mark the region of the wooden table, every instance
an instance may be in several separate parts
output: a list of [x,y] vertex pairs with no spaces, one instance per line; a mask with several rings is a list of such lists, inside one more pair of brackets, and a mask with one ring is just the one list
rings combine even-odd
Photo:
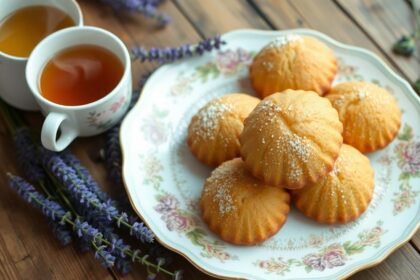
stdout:
[[[140,45],[148,47],[176,46],[188,42],[197,42],[202,38],[241,28],[274,29],[286,29],[304,27],[316,29],[342,42],[362,47],[371,50],[383,59],[398,73],[410,82],[418,78],[420,71],[419,60],[402,58],[393,54],[390,50],[393,42],[403,34],[411,33],[414,25],[411,11],[407,1],[401,0],[253,0],[246,1],[232,0],[217,1],[205,0],[185,0],[167,1],[159,8],[172,17],[173,23],[164,29],[157,29],[154,23],[140,15],[121,15],[93,0],[78,1],[83,11],[86,24],[98,26],[107,29],[116,34],[130,46]],[[52,235],[42,216],[24,203],[7,185],[6,171],[19,174],[14,159],[13,145],[3,123],[0,124],[0,279],[121,279],[145,279],[147,273],[139,264],[129,276],[123,277],[113,270],[103,269],[91,253],[80,254],[74,245],[62,249]],[[420,279],[420,231],[410,241],[394,252],[381,264],[353,275],[351,279]],[[101,136],[93,138],[77,140],[72,147],[73,151],[91,171],[104,188],[114,194],[125,191],[112,185],[107,181],[103,163],[99,160],[98,151],[104,142]],[[181,257],[177,255],[171,267],[184,269],[186,279],[210,279]],[[153,65],[135,63],[134,74],[136,81],[144,73],[153,68]],[[34,126],[38,126],[42,120],[38,114],[24,114]]]

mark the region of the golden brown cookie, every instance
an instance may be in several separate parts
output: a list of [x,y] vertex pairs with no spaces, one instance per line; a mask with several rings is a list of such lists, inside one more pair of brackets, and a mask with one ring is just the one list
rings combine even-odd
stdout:
[[241,155],[247,167],[253,175],[261,179],[266,183],[272,185],[279,185],[289,189],[299,188],[317,181],[332,169],[342,144],[342,125],[338,118],[337,112],[327,99],[321,97],[314,92],[306,91],[287,90],[280,93],[276,93],[266,98],[256,107],[245,121],[243,131],[240,139],[241,143]]
[[228,242],[239,245],[253,245],[262,242],[278,232],[285,222],[290,208],[290,198],[288,193],[284,189],[267,185],[253,177],[246,169],[243,162],[239,157],[222,164],[213,171],[211,175],[205,182],[200,201],[202,216],[208,227],[222,239]]
[[346,223],[356,219],[366,210],[372,198],[374,189],[374,171],[370,164],[369,159],[354,148],[348,145],[343,144],[338,158],[333,169],[330,173],[315,184],[299,190],[292,190],[292,197],[296,207],[307,216],[321,223],[333,224],[342,223]]
[[188,137],[187,141],[190,148],[194,155],[202,162],[209,165],[216,166],[227,160],[229,160],[239,156],[240,145],[239,138],[243,128],[243,121],[260,101],[258,98],[245,94],[235,93],[237,94],[231,94],[212,100],[199,110],[197,114],[193,116],[188,129]]
[[256,55],[250,68],[250,77],[252,85],[256,92],[263,98],[274,93],[289,89],[315,91],[321,96],[327,92],[330,88],[337,71],[336,57],[334,55],[332,50],[322,42],[315,38],[307,36],[293,35],[285,35],[277,38],[271,42]]
[[339,113],[339,117],[343,125],[343,134],[344,142],[356,148],[363,153],[370,152],[383,148],[391,142],[397,134],[400,126],[401,118],[401,113],[395,98],[386,90],[374,84],[366,82],[355,82],[342,83],[334,87],[326,96]]

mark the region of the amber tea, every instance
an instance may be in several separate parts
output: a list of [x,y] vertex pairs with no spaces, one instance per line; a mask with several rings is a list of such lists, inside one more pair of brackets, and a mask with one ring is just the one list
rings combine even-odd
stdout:
[[0,51],[13,56],[22,57],[28,57],[37,44],[44,38],[50,34],[61,29],[75,25],[75,23],[71,17],[57,8],[50,6],[41,6],[30,6],[19,9],[9,15],[0,21]]
[[123,76],[124,66],[118,57],[110,51],[102,47],[93,45],[79,45],[62,50],[57,54],[47,63],[42,72],[40,79],[40,93],[47,99],[58,104],[70,106],[84,105],[100,99],[112,91],[117,85]]

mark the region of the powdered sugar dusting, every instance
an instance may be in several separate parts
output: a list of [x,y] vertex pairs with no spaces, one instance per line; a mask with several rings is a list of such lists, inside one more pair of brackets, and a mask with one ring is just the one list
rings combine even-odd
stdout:
[[267,47],[270,48],[279,48],[284,46],[292,42],[303,42],[303,38],[299,35],[292,34],[290,35],[289,35],[277,37],[272,41],[269,43]]
[[215,138],[221,121],[225,118],[226,113],[232,112],[233,108],[230,104],[226,104],[215,101],[209,104],[200,110],[197,115],[198,121],[193,127],[193,132],[198,136],[202,138],[210,139],[211,140]]
[[[276,157],[280,154],[286,155],[290,155],[287,162],[289,173],[288,175],[291,180],[298,180],[303,174],[302,167],[299,166],[299,162],[308,163],[311,156],[311,141],[304,136],[300,136],[292,131],[286,129],[281,132],[283,134],[277,135],[274,134],[268,135],[269,139],[261,137],[261,144],[269,143],[271,146],[267,148],[267,151],[272,154],[271,156]],[[280,113],[285,114],[290,114],[293,110],[293,106],[290,105],[283,109],[279,104],[275,103],[270,99],[265,99],[257,107],[255,113],[261,117],[262,126],[273,126],[277,125],[276,122],[283,116],[279,116]]]
[[263,61],[262,64],[264,68],[268,71],[269,71],[273,70],[274,66],[273,62],[269,61]]
[[308,163],[310,159],[311,155],[311,146],[310,142],[306,137],[302,137],[294,133],[286,133],[274,142],[276,146],[272,151],[276,154],[280,153],[284,155],[289,155],[288,158],[287,164],[289,172],[288,177],[292,180],[298,180],[303,174],[302,167],[299,166],[299,162]]
[[219,207],[219,212],[223,215],[230,212],[235,209],[235,206],[233,205],[233,201],[232,197],[227,189],[222,187],[223,186],[218,186],[216,192],[216,193],[213,199],[214,202],[218,203]]
[[259,104],[256,110],[259,111],[261,111],[262,112],[257,114],[261,114],[264,116],[269,116],[271,121],[276,114],[277,114],[281,112],[282,110],[281,106],[280,106],[269,99],[266,99]]
[[219,212],[222,216],[236,209],[233,203],[233,199],[231,194],[231,190],[235,182],[234,179],[236,175],[235,170],[231,168],[227,165],[221,165],[213,172],[208,180],[208,183],[216,185],[215,189],[210,188],[206,188],[205,191],[208,194],[213,193],[213,202],[217,203]]
[[362,87],[364,88],[360,88],[357,92],[357,97],[360,101],[361,100],[367,97],[368,96],[368,92],[366,87]]
[[286,140],[289,147],[290,151],[302,161],[306,163],[308,162],[310,154],[309,143],[306,137],[301,137],[295,134],[291,134],[290,136],[286,137]]

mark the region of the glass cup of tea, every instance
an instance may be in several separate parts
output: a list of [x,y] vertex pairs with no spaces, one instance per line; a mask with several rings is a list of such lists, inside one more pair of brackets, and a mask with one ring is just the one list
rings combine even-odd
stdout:
[[26,79],[34,97],[46,117],[41,132],[41,141],[44,147],[53,151],[60,151],[64,149],[78,136],[92,136],[103,132],[119,122],[129,107],[132,91],[131,61],[129,53],[125,45],[118,37],[106,30],[89,26],[67,28],[54,33],[46,38],[37,45],[29,57],[26,72]]
[[34,111],[39,109],[25,79],[25,69],[28,58],[31,52],[39,42],[50,34],[58,30],[72,26],[83,26],[82,12],[75,0],[1,0],[0,17],[0,97],[9,104],[20,109]]

